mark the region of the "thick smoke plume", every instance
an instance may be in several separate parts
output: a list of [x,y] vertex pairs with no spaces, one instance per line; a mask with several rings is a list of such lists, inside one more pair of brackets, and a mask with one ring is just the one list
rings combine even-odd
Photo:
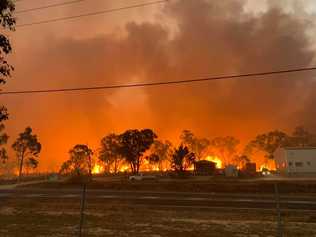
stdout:
[[[157,19],[143,22],[128,20],[121,29],[108,34],[84,38],[86,24],[82,24],[81,31],[76,31],[66,37],[46,37],[45,43],[33,44],[16,52],[15,62],[16,74],[8,88],[46,88],[119,84],[135,82],[188,79],[208,76],[269,71],[283,69],[311,66],[315,58],[315,52],[312,40],[314,16],[304,10],[304,2],[285,5],[268,4],[266,10],[257,12],[246,10],[246,1],[227,0],[223,1],[192,0],[171,1],[156,11]],[[256,78],[176,86],[135,89],[126,89],[101,92],[27,96],[3,98],[11,112],[11,118],[7,125],[11,134],[15,134],[30,124],[43,142],[42,169],[55,169],[67,156],[68,149],[76,143],[88,143],[96,148],[101,137],[111,131],[120,132],[124,129],[150,127],[164,138],[177,139],[182,129],[190,129],[200,136],[210,137],[224,135],[238,136],[244,143],[259,133],[278,128],[288,131],[301,124],[312,130],[316,129],[316,113],[315,104],[316,100],[315,73],[298,73],[274,77]]]

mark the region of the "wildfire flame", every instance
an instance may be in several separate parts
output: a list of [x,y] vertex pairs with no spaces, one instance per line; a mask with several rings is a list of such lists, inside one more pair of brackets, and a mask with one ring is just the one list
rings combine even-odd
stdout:
[[275,162],[271,160],[272,161],[268,161],[260,166],[259,170],[262,171],[264,169],[270,170],[271,171],[275,171],[276,169]]
[[92,172],[92,174],[99,174],[103,172],[104,171],[104,167],[100,166],[102,165],[97,164],[93,167]]
[[129,170],[129,166],[127,165],[125,165],[120,168],[120,172],[125,172]]
[[216,168],[220,169],[221,167],[222,169],[222,161],[216,156],[207,156],[204,160],[210,161],[215,163],[216,164]]

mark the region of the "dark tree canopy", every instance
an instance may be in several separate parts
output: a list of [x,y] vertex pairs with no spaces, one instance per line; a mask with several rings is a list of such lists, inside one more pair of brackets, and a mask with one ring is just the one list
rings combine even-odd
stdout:
[[210,141],[208,139],[204,138],[199,138],[194,135],[191,131],[187,130],[183,130],[182,134],[180,136],[182,143],[183,144],[189,148],[192,152],[194,152],[197,159],[200,160],[202,159],[205,152],[209,146],[210,145]]
[[299,127],[296,127],[291,136],[290,139],[291,146],[295,147],[297,147],[316,146],[316,135],[309,132],[306,128],[302,126],[297,126]]
[[[12,49],[11,44],[8,38],[2,32],[0,35],[0,83],[5,83],[6,81],[6,77],[10,76],[10,73],[13,68],[6,60],[4,56],[12,52]],[[0,3],[0,23],[4,30],[5,29],[14,30],[15,28],[15,19],[12,15],[15,9],[15,5],[13,1],[9,0],[1,0]]]
[[274,153],[278,148],[288,146],[289,144],[289,136],[285,133],[281,131],[276,130],[267,133],[258,135],[254,140],[250,142],[248,146],[249,148],[247,149],[256,149],[261,151],[265,153],[265,157],[269,159],[273,159],[274,157]]
[[139,171],[140,166],[142,162],[142,157],[145,151],[147,151],[151,146],[154,142],[155,138],[157,138],[156,134],[150,129],[138,130],[134,129],[136,130],[128,130],[122,134],[120,136],[120,144],[121,142],[120,153],[122,157],[124,157],[126,161],[130,164],[132,172],[134,173],[138,173]]
[[180,145],[179,147],[175,149],[172,155],[172,168],[177,172],[182,172],[184,171],[191,166],[195,162],[196,158],[194,153],[192,152],[190,152],[189,148],[183,145]]
[[[4,132],[4,128],[5,128],[3,124],[0,124],[0,146],[1,146],[7,143],[8,139],[8,135]],[[7,152],[5,148],[1,148],[0,151],[0,159],[1,163],[5,164],[8,159],[8,155]]]
[[20,133],[17,139],[12,146],[16,154],[16,156],[19,162],[19,178],[21,178],[24,162],[27,158],[26,162],[32,164],[33,167],[37,167],[38,161],[37,159],[41,150],[41,144],[40,144],[36,135],[32,134],[32,129],[28,126],[23,133]]
[[228,164],[228,162],[233,160],[233,159],[236,155],[238,146],[240,143],[240,141],[236,138],[231,136],[227,136],[225,137],[217,137],[212,140],[210,144],[210,146],[214,154],[216,154],[222,160],[224,164]]
[[92,170],[92,158],[93,152],[87,145],[81,144],[76,144],[69,152],[70,159],[63,163],[61,167],[60,173],[65,174],[70,174],[78,176],[88,175],[91,176]]
[[[4,84],[6,82],[6,78],[10,76],[13,69],[13,67],[7,62],[5,58],[8,54],[12,52],[11,44],[7,36],[2,31],[9,30],[14,30],[15,24],[15,19],[12,15],[15,9],[15,5],[13,1],[9,0],[0,0],[0,25],[2,26],[2,30],[0,33],[0,84]],[[7,110],[4,106],[0,106],[0,123],[8,119],[8,114]],[[4,163],[8,158],[7,152],[4,148],[0,148],[0,160]],[[0,140],[1,145],[6,144],[7,140],[6,134],[2,134]],[[1,123],[1,133],[4,127]]]
[[151,153],[149,157],[148,156],[149,162],[150,164],[154,165],[158,165],[159,170],[162,170],[162,163],[166,161],[169,161],[170,163],[171,152],[172,154],[171,146],[172,148],[172,144],[169,140],[165,141],[155,140],[151,148]]
[[122,158],[121,154],[120,153],[121,145],[120,140],[120,136],[113,133],[111,133],[103,138],[101,141],[101,147],[100,147],[98,159],[102,162],[104,163],[108,170],[109,172],[112,166],[114,173],[117,173],[119,163]]

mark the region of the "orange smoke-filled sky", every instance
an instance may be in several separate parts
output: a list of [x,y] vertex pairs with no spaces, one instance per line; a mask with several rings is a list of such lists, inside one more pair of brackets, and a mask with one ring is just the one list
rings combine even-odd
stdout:
[[[9,60],[16,67],[13,76],[2,89],[7,90],[19,90],[93,86],[198,78],[207,76],[268,71],[316,65],[315,58],[315,22],[316,4],[307,0],[259,1],[233,0],[214,1],[208,0],[170,0],[168,3],[73,20],[21,28],[17,27],[16,32],[10,34],[14,50]],[[316,99],[315,72],[268,77],[264,80],[246,79],[175,86],[101,91],[11,96],[1,96],[1,102],[9,108],[10,119],[6,124],[10,145],[25,126],[31,126],[43,145],[40,164],[40,170],[57,170],[62,161],[67,159],[69,148],[78,143],[86,143],[96,149],[101,138],[109,132],[121,132],[130,128],[152,128],[163,139],[177,140],[182,129],[190,129],[199,137],[209,137],[231,135],[240,138],[244,144],[257,134],[273,129],[291,130],[298,125],[304,125],[315,132]],[[17,15],[18,24],[59,17],[73,15],[146,2],[137,0],[121,0],[117,1],[91,0],[72,5]],[[47,5],[53,1],[32,1],[17,2],[17,10]]]

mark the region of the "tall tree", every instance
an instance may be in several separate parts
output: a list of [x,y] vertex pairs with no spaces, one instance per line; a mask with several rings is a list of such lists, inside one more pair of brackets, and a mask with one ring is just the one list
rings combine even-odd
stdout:
[[250,161],[249,157],[243,154],[239,155],[236,155],[233,160],[236,165],[240,167],[245,167],[246,164],[250,162]]
[[[8,139],[8,136],[4,131],[5,126],[2,124],[0,124],[0,146],[2,146],[7,143]],[[1,163],[5,164],[8,159],[8,155],[6,149],[2,147],[0,150],[0,159]]]
[[101,147],[100,147],[98,159],[105,164],[108,169],[109,172],[112,166],[115,174],[116,173],[117,173],[119,166],[119,162],[121,161],[122,157],[120,153],[121,144],[120,141],[120,136],[113,133],[111,133],[103,138],[101,141]]
[[267,133],[258,135],[255,139],[248,144],[248,149],[256,149],[261,151],[265,153],[265,157],[268,159],[273,159],[274,157],[274,153],[278,148],[288,146],[289,144],[289,136],[285,133],[281,131],[276,130]]
[[162,170],[163,168],[163,163],[169,160],[172,150],[171,152],[172,143],[169,141],[163,141],[155,140],[151,148],[151,154],[149,157],[149,161],[151,164],[158,165],[159,170]]
[[[5,57],[12,52],[11,44],[8,38],[4,33],[0,33],[0,84],[4,84],[6,81],[6,77],[10,77],[13,67],[6,61]],[[13,13],[15,9],[15,5],[13,1],[9,0],[0,0],[0,23],[3,30],[9,30],[13,31],[15,26],[15,18],[13,17]],[[0,123],[8,119],[8,112],[5,106],[0,106]],[[8,136],[3,133],[4,125],[1,124],[0,132],[2,133],[0,136],[0,145],[3,145],[7,143]],[[8,158],[7,152],[3,146],[0,150],[0,159],[4,164]]]
[[180,145],[179,147],[175,149],[172,155],[172,168],[177,172],[183,172],[195,162],[196,158],[194,153],[189,151],[189,148],[183,145]]
[[[6,82],[6,78],[10,76],[13,69],[13,67],[6,61],[5,56],[11,53],[12,49],[10,41],[6,35],[2,33],[0,33],[0,84],[4,84]],[[13,17],[13,13],[15,9],[15,5],[13,1],[9,0],[1,0],[0,3],[0,23],[3,29],[7,29],[13,31],[15,30],[15,18]]]
[[231,136],[227,136],[225,137],[217,137],[212,140],[210,145],[213,151],[222,161],[226,166],[230,161],[232,161],[234,156],[236,156],[238,146],[240,143],[240,141],[236,138]]
[[143,130],[128,130],[122,134],[120,136],[120,144],[121,142],[120,152],[121,156],[125,158],[128,163],[130,164],[132,172],[136,174],[139,173],[139,169],[142,162],[143,155],[151,146],[154,142],[155,138],[157,138],[156,134],[150,129],[145,129]]
[[306,128],[302,126],[297,126],[299,127],[296,127],[291,136],[290,139],[291,146],[305,147],[308,146],[316,146],[316,135],[309,132]]
[[38,163],[38,157],[41,150],[41,144],[40,144],[36,135],[32,134],[32,129],[28,126],[23,133],[20,133],[17,139],[12,146],[16,154],[19,164],[19,179],[20,181],[22,175],[24,162],[27,158],[26,162],[36,163],[36,167]]
[[208,139],[204,138],[199,138],[195,136],[192,132],[188,130],[185,130],[181,133],[180,138],[183,144],[189,148],[192,152],[194,152],[197,159],[200,160],[202,159],[205,152],[209,146],[210,145],[210,141]]
[[70,158],[68,161],[64,162],[61,168],[61,173],[66,173],[67,169],[71,173],[78,176],[84,175],[88,175],[91,176],[92,174],[92,168],[93,164],[92,159],[93,151],[87,145],[81,144],[76,144],[69,152]]

